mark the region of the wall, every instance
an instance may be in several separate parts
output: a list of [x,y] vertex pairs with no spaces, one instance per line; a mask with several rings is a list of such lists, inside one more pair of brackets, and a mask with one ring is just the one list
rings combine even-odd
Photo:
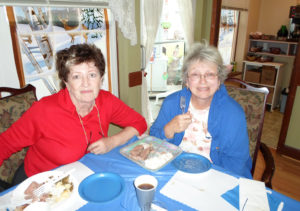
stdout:
[[211,15],[212,9],[212,1],[210,0],[197,0],[196,3],[195,17],[194,28],[194,41],[197,42],[201,42],[203,39],[208,41],[209,43],[210,37]]
[[298,86],[296,92],[295,99],[293,107],[290,121],[286,138],[285,146],[286,145],[295,149],[296,149],[300,150],[300,143],[299,139],[300,135],[299,125],[300,119],[300,86]]
[[[300,4],[300,0],[284,0],[286,1],[278,0],[260,0],[261,2],[258,22],[256,31],[259,31],[265,34],[277,35],[277,32],[283,24],[289,27],[289,14],[290,6],[294,6]],[[284,73],[283,77],[283,81],[282,83],[283,87],[288,87],[289,85],[292,70],[294,62],[294,58],[282,58],[282,57],[275,58],[277,62],[281,62],[286,65],[282,68]]]
[[282,25],[286,25],[288,28],[289,22],[289,14],[290,6],[294,6],[297,5],[297,0],[261,0],[260,15],[257,30],[262,32],[266,34],[271,34],[276,35],[278,30],[281,26]]

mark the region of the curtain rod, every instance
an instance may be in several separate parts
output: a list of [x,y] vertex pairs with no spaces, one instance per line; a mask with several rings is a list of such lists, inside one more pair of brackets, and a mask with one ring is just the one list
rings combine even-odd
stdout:
[[240,11],[248,11],[248,9],[240,8],[232,7],[226,6],[222,6],[222,9],[237,10]]

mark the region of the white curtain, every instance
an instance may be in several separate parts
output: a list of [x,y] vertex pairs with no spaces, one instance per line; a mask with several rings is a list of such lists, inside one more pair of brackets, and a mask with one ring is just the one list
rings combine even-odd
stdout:
[[[145,69],[149,62],[158,29],[160,22],[163,6],[163,0],[143,0],[141,3],[141,34],[142,56],[142,69]],[[151,113],[151,110],[149,102],[147,87],[147,82],[146,77],[143,77],[142,82],[142,91],[141,95],[142,101],[142,113],[146,120],[149,126],[152,121],[153,121]]]
[[131,45],[136,45],[137,43],[137,36],[135,22],[135,1],[133,0],[109,0],[108,3],[109,3],[109,7],[112,11],[114,15],[115,20],[117,21],[121,31],[123,33],[124,37],[130,40]]
[[194,17],[193,13],[192,0],[177,0],[178,6],[180,13],[183,29],[184,34],[186,42],[186,50],[188,50],[191,45],[194,41]]

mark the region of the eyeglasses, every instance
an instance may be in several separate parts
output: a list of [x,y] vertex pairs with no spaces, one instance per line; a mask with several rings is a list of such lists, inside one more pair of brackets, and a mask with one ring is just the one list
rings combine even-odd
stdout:
[[188,75],[188,78],[192,81],[199,81],[203,76],[204,80],[209,81],[215,80],[218,74],[216,73],[208,72],[204,74],[193,73],[193,74]]

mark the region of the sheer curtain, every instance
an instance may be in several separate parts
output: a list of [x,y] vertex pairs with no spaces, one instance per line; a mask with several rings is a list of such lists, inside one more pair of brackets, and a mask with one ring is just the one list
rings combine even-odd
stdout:
[[190,15],[193,14],[192,0],[177,0],[178,6],[180,13],[183,29],[184,35],[187,43],[186,44],[186,50],[188,50],[191,45],[194,41],[194,15]]
[[[118,25],[125,38],[129,39],[131,45],[136,45],[137,43],[137,36],[135,22],[135,1],[133,0],[108,0],[109,8],[112,10],[115,19],[118,23]],[[107,1],[107,0],[102,0],[103,2]]]
[[[160,22],[163,6],[163,0],[142,0],[141,3],[141,37],[142,59],[142,70],[144,70],[149,63],[150,58],[158,29]],[[142,113],[146,120],[149,126],[152,121],[151,109],[150,107],[147,88],[147,82],[146,77],[143,77],[142,82],[142,91],[141,95],[142,103]]]

